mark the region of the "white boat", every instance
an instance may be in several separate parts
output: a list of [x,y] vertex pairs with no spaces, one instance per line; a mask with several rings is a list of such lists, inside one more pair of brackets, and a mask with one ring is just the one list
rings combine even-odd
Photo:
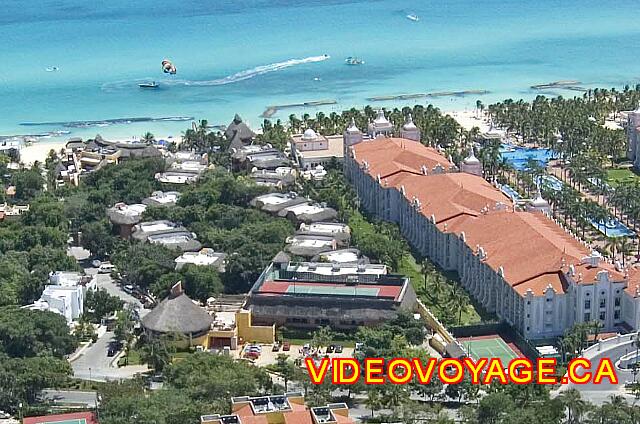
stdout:
[[144,83],[137,84],[140,88],[151,89],[155,89],[159,87],[159,85],[154,81],[150,82]]
[[59,70],[59,68],[55,66],[51,66],[53,67],[47,67],[45,70],[48,72],[55,72]]
[[419,21],[419,17],[415,14],[410,14],[406,16],[406,18],[412,21],[417,22]]
[[345,59],[345,63],[348,65],[361,65],[365,63],[364,60],[362,60],[356,57],[349,57]]

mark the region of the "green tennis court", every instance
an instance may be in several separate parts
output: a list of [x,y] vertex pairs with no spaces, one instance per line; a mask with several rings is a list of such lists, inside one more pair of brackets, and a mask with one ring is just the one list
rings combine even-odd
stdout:
[[79,419],[74,419],[59,421],[50,421],[42,422],[42,424],[86,424],[86,420],[85,418],[81,418]]
[[378,296],[379,288],[363,287],[356,288],[344,287],[337,287],[333,286],[329,287],[299,285],[296,286],[292,285],[287,288],[286,292],[289,293],[303,294],[324,295],[354,296]]
[[459,342],[468,353],[468,355],[475,359],[484,358],[499,358],[505,366],[512,360],[520,356],[500,337],[493,338],[467,339]]

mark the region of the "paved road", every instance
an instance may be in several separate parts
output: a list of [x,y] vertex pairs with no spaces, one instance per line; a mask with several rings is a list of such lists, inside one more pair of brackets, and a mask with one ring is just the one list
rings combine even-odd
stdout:
[[[108,332],[90,347],[77,359],[72,364],[75,377],[87,380],[100,381],[132,378],[135,374],[147,371],[147,366],[129,366],[120,368],[110,366],[115,357],[107,357],[109,343],[114,340],[114,332]],[[119,286],[115,283],[109,274],[98,274],[96,268],[86,268],[84,272],[88,275],[96,275],[97,281],[97,287],[105,290],[112,295],[116,296],[126,302],[138,307],[141,318],[149,312],[137,299],[121,290]]]
[[76,360],[71,364],[76,378],[87,380],[100,381],[124,379],[130,378],[138,373],[145,372],[148,368],[145,366],[112,367],[111,363],[115,358],[107,356],[109,342],[113,340],[114,335],[113,332],[107,332],[104,336],[100,338],[90,347]]
[[108,332],[89,348],[76,360],[71,364],[75,377],[85,380],[99,381],[116,380],[132,378],[135,374],[147,372],[147,365],[142,366],[112,367],[111,363],[115,358],[107,356],[109,342],[113,340],[113,332]]
[[93,391],[71,391],[48,389],[42,390],[41,396],[43,400],[52,402],[56,404],[65,405],[74,405],[91,407],[95,406],[97,399],[97,392]]
[[123,291],[112,278],[110,274],[99,274],[96,268],[85,268],[85,274],[90,275],[95,275],[97,282],[97,288],[106,290],[110,294],[118,297],[125,302],[132,304],[139,309],[140,318],[146,315],[150,310],[144,309],[142,304],[138,299]]
[[[615,385],[611,384],[607,378],[601,384],[597,384],[590,383],[582,385],[575,385],[570,383],[559,390],[561,390],[565,387],[575,388],[580,391],[583,397],[593,403],[597,404],[601,404],[609,400],[611,396],[616,395],[622,396],[630,403],[636,403],[635,397],[627,392],[624,388],[625,381],[633,381],[633,376],[632,372],[626,370],[616,369],[616,373],[618,377],[619,384]],[[592,364],[593,369],[596,365],[602,358],[610,358],[614,364],[624,355],[634,350],[632,346],[632,342],[627,341],[609,349],[603,350],[590,359]]]

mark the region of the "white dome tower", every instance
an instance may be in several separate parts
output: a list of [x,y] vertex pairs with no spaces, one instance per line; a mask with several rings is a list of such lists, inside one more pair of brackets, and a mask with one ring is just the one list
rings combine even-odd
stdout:
[[417,141],[419,142],[421,138],[420,135],[420,131],[417,127],[413,122],[411,113],[409,113],[403,126],[400,133],[401,137],[407,139]]
[[474,154],[473,147],[470,147],[469,151],[469,155],[463,160],[460,167],[462,172],[468,173],[473,175],[482,176],[483,174],[483,170],[482,165],[480,161]]
[[378,112],[377,116],[369,126],[369,137],[374,138],[384,136],[390,137],[393,133],[393,126],[385,116],[384,112],[381,108]]
[[352,118],[349,126],[345,130],[343,134],[343,143],[345,150],[350,146],[357,144],[363,141],[363,134],[358,128],[355,123],[355,119]]
[[542,212],[549,215],[550,209],[550,204],[542,197],[541,192],[539,185],[538,185],[536,198],[531,201],[527,206],[527,210],[533,212]]

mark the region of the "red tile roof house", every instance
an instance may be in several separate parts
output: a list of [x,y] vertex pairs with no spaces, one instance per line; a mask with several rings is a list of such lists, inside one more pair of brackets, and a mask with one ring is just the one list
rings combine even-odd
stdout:
[[438,151],[413,140],[380,137],[355,143],[346,141],[345,174],[354,187],[364,207],[379,218],[396,223],[413,247],[445,269],[458,272],[463,286],[486,308],[530,339],[559,336],[576,323],[598,320],[604,325],[602,331],[616,331],[626,325],[636,329],[640,321],[640,290],[629,289],[635,279],[640,280],[640,271],[629,283],[629,276],[621,267],[607,262],[540,211],[518,211],[509,197],[479,176],[462,172]]
[[93,412],[75,412],[77,413],[60,414],[43,416],[33,417],[28,417],[23,419],[23,424],[99,424]]

